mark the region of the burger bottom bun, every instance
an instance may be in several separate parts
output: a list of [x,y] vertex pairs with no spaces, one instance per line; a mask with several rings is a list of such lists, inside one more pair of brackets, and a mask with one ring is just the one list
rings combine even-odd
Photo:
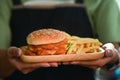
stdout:
[[84,60],[94,60],[102,58],[104,55],[104,51],[101,47],[100,50],[100,52],[92,53],[88,53],[84,54],[86,53],[74,54],[59,55],[48,55],[42,56],[44,55],[40,56],[31,56],[23,54],[22,54],[20,58],[21,58],[21,60],[28,63],[43,62],[62,62],[69,61]]

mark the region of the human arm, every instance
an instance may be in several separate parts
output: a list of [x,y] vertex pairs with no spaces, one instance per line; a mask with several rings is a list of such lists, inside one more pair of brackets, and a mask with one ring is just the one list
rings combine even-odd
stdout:
[[117,62],[117,65],[120,64],[120,54],[119,53],[112,43],[106,43],[108,44],[104,44],[103,47],[105,51],[104,57],[99,59],[94,60],[90,60],[89,62],[89,60],[85,61],[80,61],[66,62],[62,63],[66,65],[67,63],[67,65],[70,64],[75,65],[79,65],[90,68],[95,70],[96,69],[102,67],[100,68],[107,66],[105,65],[116,64]]
[[[6,60],[7,59],[2,57],[5,56],[5,50],[9,47],[10,43],[10,39],[11,35],[10,36],[11,33],[9,27],[9,21],[11,13],[11,9],[12,5],[11,0],[1,0],[0,7],[1,12],[0,13],[0,38],[1,36],[0,41],[0,66],[1,64],[0,69],[0,76],[4,74],[6,73],[4,72],[7,72],[8,69],[8,75],[9,73],[8,67],[9,68],[8,66],[10,65],[8,63],[7,65],[8,61]],[[4,69],[5,71],[3,71]],[[5,63],[7,64],[4,64]]]
[[4,52],[2,50],[1,53],[0,60],[1,58],[0,62],[1,60],[0,64],[2,65],[0,68],[0,73],[1,71],[0,76],[0,77],[4,77],[3,78],[11,75],[15,70],[19,70],[20,71],[24,74],[25,74],[29,73],[38,68],[43,67],[57,67],[58,65],[59,64],[54,62],[48,63],[26,63],[21,60],[20,57],[22,53],[22,50],[19,48],[15,47],[12,47],[8,48],[8,50]]
[[117,35],[120,34],[119,29],[120,31],[120,26],[119,28],[120,24],[119,22],[120,18],[120,10],[118,5],[116,1],[117,0],[101,0],[97,1],[99,0],[93,1],[85,0],[85,5],[90,21],[92,25],[93,31],[94,31],[95,37],[100,38],[98,39],[104,43],[108,43],[109,42],[113,43],[116,49],[120,48],[119,47],[119,45],[118,45],[120,41],[120,36]]
[[1,64],[0,69],[0,78],[2,78],[7,76],[13,73],[14,69],[14,68],[9,62],[7,58],[5,53],[7,52],[3,50],[0,50],[0,66]]
[[54,63],[37,63],[31,64],[25,63],[21,61],[20,57],[22,53],[21,49],[16,47],[10,47],[10,41],[11,43],[10,39],[11,41],[10,37],[11,37],[10,33],[10,29],[9,25],[11,12],[12,5],[11,1],[13,0],[2,0],[0,3],[0,10],[3,10],[0,13],[0,78],[4,78],[9,76],[13,74],[12,73],[16,70],[18,70],[25,74],[26,74],[36,69],[36,68],[45,67],[57,67],[58,64],[53,62]]
[[[118,7],[115,1],[116,0],[91,0],[93,1],[89,0],[85,0],[84,3],[85,1],[85,5],[90,21],[91,22],[95,37],[96,37],[101,41],[104,43],[112,42],[116,44],[116,43],[120,42],[120,36],[117,35],[120,34],[119,29],[120,31],[120,25],[119,21],[120,17],[120,12]],[[111,63],[109,64],[113,64],[111,62],[115,63],[118,62],[119,59],[118,55],[120,55],[118,51],[113,46],[112,53],[111,50],[109,51],[109,49],[107,50],[106,48],[106,54],[107,52],[108,50],[109,52],[107,53],[113,54],[114,55],[110,57],[105,55],[107,57],[103,57],[102,59],[91,61],[81,61],[75,62],[73,63],[72,61],[72,64],[76,64],[77,66],[77,64],[88,67],[96,69],[96,68],[106,66],[104,65]]]

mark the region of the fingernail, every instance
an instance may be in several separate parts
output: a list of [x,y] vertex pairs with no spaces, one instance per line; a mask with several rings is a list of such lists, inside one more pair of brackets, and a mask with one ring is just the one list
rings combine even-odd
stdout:
[[59,62],[58,65],[61,65],[62,63],[63,62]]
[[80,64],[80,62],[76,61],[72,62],[70,63],[72,64]]

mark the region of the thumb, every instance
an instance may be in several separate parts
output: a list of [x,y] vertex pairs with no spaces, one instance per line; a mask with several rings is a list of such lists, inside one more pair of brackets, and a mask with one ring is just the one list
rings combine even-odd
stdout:
[[112,57],[113,55],[113,54],[112,50],[108,49],[105,51],[105,57]]
[[20,57],[20,56],[22,53],[21,49],[16,47],[12,47],[8,48],[7,54],[9,58],[15,58]]
[[113,52],[114,46],[112,43],[107,43],[102,46],[102,47],[105,51],[105,57],[112,57],[113,56]]

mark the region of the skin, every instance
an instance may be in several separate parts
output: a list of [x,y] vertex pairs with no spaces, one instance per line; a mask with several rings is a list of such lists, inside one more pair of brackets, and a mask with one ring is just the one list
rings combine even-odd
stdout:
[[21,53],[22,55],[22,50],[20,48],[14,47],[10,47],[7,51],[7,52],[2,51],[6,54],[5,55],[1,55],[0,58],[0,62],[1,60],[0,64],[2,64],[2,66],[0,66],[0,70],[1,74],[0,72],[0,77],[6,77],[10,75],[17,69],[23,73],[24,74],[26,74],[33,71],[34,70],[41,67],[57,67],[58,65],[59,64],[55,62],[47,63],[25,63],[20,59]]
[[[20,71],[25,74],[29,73],[38,68],[43,67],[58,67],[59,64],[60,66],[60,64],[56,62],[46,63],[25,63],[22,61],[21,61],[20,57],[22,53],[22,50],[19,48],[15,47],[11,47],[5,52],[6,51],[1,51],[0,60],[1,58],[0,62],[1,60],[0,64],[3,66],[0,66],[0,77],[6,77],[12,74],[16,69]],[[119,52],[117,51],[111,43],[107,43],[109,44],[105,44],[103,47],[105,50],[105,56],[102,58],[97,60],[89,61],[79,61],[67,62],[63,62],[64,65],[70,65],[68,64],[77,65],[82,65],[82,66],[94,69],[96,69],[96,68],[105,66],[107,64],[111,64],[117,62],[119,58],[118,55]],[[5,53],[3,56],[2,53]]]
[[97,60],[87,61],[77,61],[69,62],[65,62],[62,64],[66,65],[70,64],[75,65],[82,65],[82,66],[94,69],[94,70],[100,67],[103,67],[107,64],[112,64],[117,63],[119,59],[118,54],[119,56],[119,53],[116,49],[112,43],[108,43],[104,45],[103,46],[104,51],[105,49],[105,54],[103,58]]

